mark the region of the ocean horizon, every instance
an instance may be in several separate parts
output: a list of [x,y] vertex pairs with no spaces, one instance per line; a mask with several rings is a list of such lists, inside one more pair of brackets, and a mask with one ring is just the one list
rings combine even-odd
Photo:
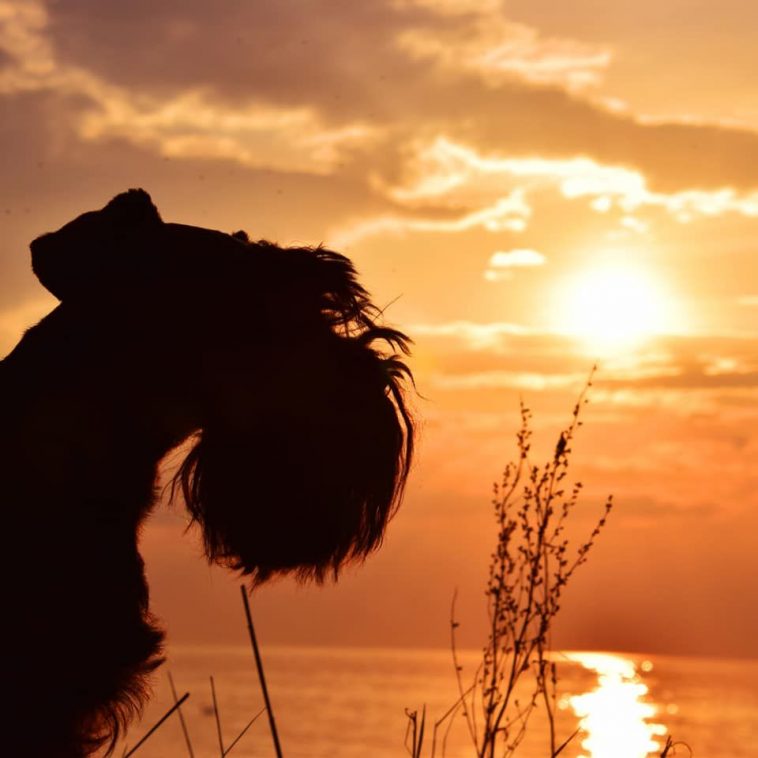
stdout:
[[[567,651],[555,654],[558,676],[556,718],[558,743],[577,732],[561,755],[567,758],[644,758],[660,754],[667,735],[691,748],[693,756],[705,758],[754,758],[758,741],[758,660],[588,651]],[[384,758],[409,754],[403,745],[408,721],[406,711],[426,712],[425,756],[430,755],[434,724],[458,698],[450,650],[388,648],[267,646],[261,650],[272,704],[284,755],[290,758]],[[169,671],[178,696],[190,693],[181,710],[195,758],[222,755],[209,677],[213,677],[223,745],[228,755],[244,758],[276,755],[250,646],[173,646],[169,648],[166,664],[154,674],[154,695],[140,723],[132,725],[125,742],[133,747],[173,704]],[[180,758],[191,754],[176,712],[134,754],[140,758]],[[447,732],[448,721],[438,729],[435,755],[462,758],[476,755],[466,723],[459,716]],[[536,712],[515,755],[519,758],[544,758],[548,753],[545,715]],[[459,654],[464,681],[470,681],[481,653],[466,649]],[[233,742],[256,714],[260,715],[229,751]],[[675,755],[689,755],[683,745]],[[114,755],[124,754],[124,743]]]

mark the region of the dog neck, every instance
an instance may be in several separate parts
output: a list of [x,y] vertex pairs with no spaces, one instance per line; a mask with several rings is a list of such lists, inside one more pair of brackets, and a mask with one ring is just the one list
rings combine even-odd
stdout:
[[165,455],[197,429],[198,423],[186,398],[190,393],[173,383],[160,366],[138,365],[99,333],[96,326],[83,329],[60,307],[28,331],[16,348],[0,365],[0,384],[4,396],[13,398],[13,404],[4,410],[5,419],[3,437],[15,445],[14,457],[21,462],[24,474],[58,495],[87,481],[94,491],[107,492],[119,499],[149,501],[132,505],[142,510],[149,508],[158,464]]

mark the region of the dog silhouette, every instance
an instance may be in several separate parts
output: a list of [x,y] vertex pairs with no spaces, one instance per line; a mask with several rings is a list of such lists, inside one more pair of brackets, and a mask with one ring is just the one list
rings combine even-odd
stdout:
[[131,190],[31,243],[32,267],[40,282],[61,301],[0,364],[3,411],[0,432],[0,490],[3,498],[6,643],[3,668],[7,695],[3,755],[78,758],[104,748],[108,753],[149,696],[149,675],[161,662],[163,632],[149,610],[148,589],[138,548],[139,531],[157,501],[156,478],[160,459],[183,442],[186,453],[170,488],[182,494],[192,520],[201,527],[207,559],[245,574],[253,586],[283,573],[320,581],[377,548],[402,495],[413,453],[414,425],[405,400],[411,376],[404,359],[410,341],[400,331],[384,326],[347,257],[322,248],[286,248],[208,229],[163,222],[146,191]]

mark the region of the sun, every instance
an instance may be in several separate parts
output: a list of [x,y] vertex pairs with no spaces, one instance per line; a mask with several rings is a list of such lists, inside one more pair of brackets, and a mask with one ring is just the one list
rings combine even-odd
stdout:
[[578,272],[560,282],[554,302],[555,306],[552,318],[556,330],[579,338],[590,351],[602,355],[636,347],[654,335],[673,331],[676,327],[673,299],[660,280],[643,267],[625,263],[603,263]]

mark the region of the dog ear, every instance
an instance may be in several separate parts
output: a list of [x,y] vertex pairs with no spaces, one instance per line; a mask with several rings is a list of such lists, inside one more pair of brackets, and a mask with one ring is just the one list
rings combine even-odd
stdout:
[[150,229],[162,223],[161,218],[149,194],[144,189],[131,189],[116,196],[102,209],[102,213],[110,215],[115,226],[133,231],[141,229]]
[[137,271],[151,266],[152,249],[151,240],[156,237],[163,223],[148,193],[141,189],[131,189],[116,196],[102,209],[82,214],[56,231],[37,238],[31,245],[33,271],[44,286],[61,300],[77,297],[117,284],[129,271]]

